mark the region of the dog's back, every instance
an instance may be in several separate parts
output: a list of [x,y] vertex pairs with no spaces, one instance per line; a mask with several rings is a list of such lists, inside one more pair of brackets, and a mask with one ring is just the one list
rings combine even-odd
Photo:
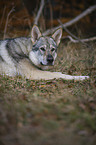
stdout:
[[38,80],[42,79],[47,80],[53,79],[56,78],[56,79],[60,78],[72,80],[73,79],[78,80],[82,80],[89,77],[86,76],[73,76],[67,75],[60,73],[56,72],[53,72],[43,71],[39,69],[45,69],[49,67],[47,66],[54,65],[54,62],[57,56],[57,48],[60,42],[62,34],[62,30],[60,29],[56,30],[51,37],[46,37],[42,36],[40,31],[38,27],[35,24],[32,29],[31,35],[32,36],[28,38],[24,37],[10,39],[2,40],[0,42],[0,74],[5,74],[11,76],[13,76],[20,75],[29,79]]
[[32,46],[31,39],[29,38],[22,37],[18,38],[9,39],[1,40],[0,43],[0,73],[4,73],[8,75],[12,76],[16,75],[17,72],[16,71],[19,61],[20,61],[25,58],[28,58],[28,56],[27,52],[28,54],[27,50],[28,52],[31,44]]

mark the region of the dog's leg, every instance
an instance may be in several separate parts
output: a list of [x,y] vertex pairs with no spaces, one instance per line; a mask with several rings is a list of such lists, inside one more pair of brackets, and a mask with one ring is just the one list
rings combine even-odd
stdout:
[[89,78],[89,76],[74,76],[63,74],[62,73],[60,78],[64,79],[65,80],[84,80]]
[[40,79],[45,80],[57,79],[61,78],[65,80],[82,80],[87,79],[90,77],[88,76],[76,76],[66,75],[59,72],[55,72],[45,71],[40,70],[34,66],[28,61],[30,60],[25,60],[27,59],[23,60],[23,61],[19,63],[19,69],[18,67],[19,73],[20,75],[21,73],[21,77],[22,76],[29,79],[34,80],[42,80]]
[[33,76],[35,77],[33,79],[39,80],[42,79],[46,80],[57,79],[61,78],[65,80],[82,80],[87,79],[90,77],[88,76],[76,76],[66,75],[59,72],[55,72],[43,71],[39,70],[35,72]]

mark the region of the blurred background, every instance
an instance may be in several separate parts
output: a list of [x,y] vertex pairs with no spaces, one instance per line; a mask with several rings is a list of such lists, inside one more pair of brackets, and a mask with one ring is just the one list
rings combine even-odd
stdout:
[[[65,44],[65,39],[62,39],[60,46],[58,50],[58,56],[55,62],[55,64],[51,71],[60,72],[71,75],[89,75],[91,79],[81,82],[60,80],[42,81],[36,81],[25,79],[20,76],[16,77],[11,77],[0,75],[0,145],[96,145],[96,40],[83,43],[74,43],[67,40]],[[0,0],[0,39],[10,38],[24,36],[29,36],[36,17],[41,4],[41,0]],[[43,9],[41,14],[39,18],[38,25],[42,32],[60,25],[58,19],[63,23],[68,22],[80,14],[84,11],[91,6],[96,5],[96,0],[45,0]],[[96,10],[90,14],[81,19],[69,27],[68,26],[68,30],[77,37],[82,39],[96,36]],[[64,29],[63,36],[69,35]]]
[[[36,16],[40,6],[41,1],[39,0],[13,0],[7,1],[9,0],[3,0],[5,1],[0,0],[0,38],[14,37],[23,36],[28,36],[32,26],[34,24],[34,20]],[[96,1],[94,0],[85,0],[87,1],[81,0],[73,0],[75,1],[69,0],[45,0],[44,3],[44,7],[42,11],[42,13],[39,19],[38,24],[43,32],[48,29],[53,27],[56,26],[60,25],[58,21],[59,18],[62,23],[65,23],[69,21],[78,15],[89,7],[96,4]],[[76,35],[81,35],[81,33],[83,37],[88,37],[96,35],[96,11],[95,11],[88,15],[70,27],[68,28]],[[63,35],[66,36],[67,34],[65,31]]]

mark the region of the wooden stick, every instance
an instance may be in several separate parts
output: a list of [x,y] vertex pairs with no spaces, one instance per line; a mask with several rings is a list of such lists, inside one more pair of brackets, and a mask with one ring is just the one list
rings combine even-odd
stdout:
[[76,40],[72,38],[72,37],[68,35],[69,36],[63,37],[61,38],[64,39],[69,38],[71,42],[76,43],[81,42],[85,42],[92,41],[96,40],[96,36],[89,38]]
[[[80,42],[84,43],[89,41],[93,41],[96,40],[96,36],[91,38],[81,39],[76,36],[70,32],[67,28],[63,26],[62,22],[59,20],[57,21],[61,24],[62,28],[64,28],[66,32],[70,35],[72,36],[69,36],[63,37],[63,39],[68,38],[72,41],[71,42],[77,43]],[[73,37],[73,38],[72,39],[72,37]],[[73,39],[74,38],[76,39]]]
[[7,16],[6,22],[4,30],[4,35],[3,39],[5,39],[5,37],[7,29],[9,17],[11,13],[15,10],[14,7],[9,11],[9,12]]
[[37,26],[38,22],[38,21],[42,12],[44,5],[44,0],[41,0],[40,8],[39,9],[36,17],[34,21],[34,25],[35,23]]
[[64,27],[62,22],[58,19],[58,21],[61,25],[62,29],[63,29],[70,35],[77,40],[78,40],[80,39],[73,34],[65,27]]
[[2,19],[1,17],[0,27],[2,24],[5,13],[6,7],[5,5],[3,12]]
[[[70,21],[62,25],[65,27],[68,27],[79,21],[81,19],[87,15],[91,13],[95,10],[96,10],[96,5],[94,5],[90,7],[84,11],[80,14]],[[61,27],[60,25],[51,29],[49,29],[43,33],[43,36],[48,35],[52,33],[57,29]]]

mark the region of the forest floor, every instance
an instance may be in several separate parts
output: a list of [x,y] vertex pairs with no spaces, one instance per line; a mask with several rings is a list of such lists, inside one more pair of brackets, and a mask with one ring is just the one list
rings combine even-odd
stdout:
[[71,144],[80,145],[95,145],[96,141],[96,42],[91,43],[87,43],[87,45],[79,43],[77,44],[70,43],[64,44],[63,41],[58,49],[58,56],[56,60],[54,68],[51,69],[51,71],[59,71],[63,73],[74,75],[89,75],[91,79],[83,81],[66,81],[61,79],[57,80],[46,81],[40,80],[42,81],[35,81],[22,78],[20,76],[15,78],[6,76],[0,76],[0,145],[73,145]]
[[[96,41],[84,43],[77,43],[75,44],[68,41],[64,42],[63,39],[58,49],[58,56],[56,60],[55,65],[50,71],[59,71],[66,74],[75,75],[88,75],[91,77],[87,80],[81,81],[66,81],[61,79],[48,81],[36,81],[25,79],[20,76],[16,77],[11,77],[0,75],[0,145],[96,145]],[[33,13],[31,17],[21,1],[5,0],[0,2],[0,39],[10,38],[24,36],[28,36],[34,21]],[[73,26],[68,28],[72,33],[78,37],[83,38],[88,38],[96,35],[96,26],[95,13],[91,13],[89,17],[84,17],[82,21],[80,21]],[[64,1],[64,9],[61,4],[60,18],[62,16],[61,22],[63,23],[67,22],[85,10],[88,6],[87,7],[84,0],[75,5],[76,0],[70,4],[70,1]],[[45,17],[41,17],[39,26],[43,31],[43,23],[47,25],[44,31],[52,26],[49,19],[43,22],[44,18]],[[52,24],[53,27],[59,25],[56,17],[56,23]],[[69,35],[63,31],[64,36]],[[60,5],[59,5],[57,5],[57,11]],[[89,0],[90,4],[93,1]],[[55,15],[58,15],[58,10],[57,12]],[[83,2],[81,6],[81,2]]]

